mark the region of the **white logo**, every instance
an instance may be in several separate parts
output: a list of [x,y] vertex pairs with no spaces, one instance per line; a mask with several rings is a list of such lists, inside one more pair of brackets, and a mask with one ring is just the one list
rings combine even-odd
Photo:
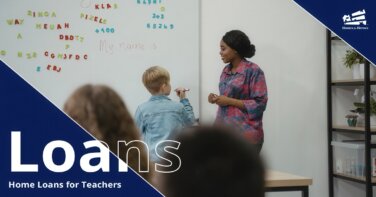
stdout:
[[358,11],[351,14],[351,18],[350,15],[344,15],[343,18],[342,18],[345,25],[361,25],[359,24],[367,25],[367,22],[365,16],[366,12],[364,8],[363,10]]
[[365,9],[351,13],[353,14],[345,15],[342,18],[343,22],[345,26],[342,27],[342,29],[350,30],[351,29],[358,29],[356,30],[363,29],[368,29],[367,25],[366,14],[365,16],[366,12]]

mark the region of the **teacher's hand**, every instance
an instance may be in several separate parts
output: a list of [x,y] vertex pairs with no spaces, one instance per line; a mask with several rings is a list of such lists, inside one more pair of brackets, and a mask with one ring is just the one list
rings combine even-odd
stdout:
[[215,93],[210,93],[208,96],[208,102],[212,104],[216,103],[216,102],[218,95],[214,94]]
[[217,96],[216,99],[215,103],[220,106],[226,106],[230,104],[231,98],[227,97],[228,96],[220,95],[222,96]]

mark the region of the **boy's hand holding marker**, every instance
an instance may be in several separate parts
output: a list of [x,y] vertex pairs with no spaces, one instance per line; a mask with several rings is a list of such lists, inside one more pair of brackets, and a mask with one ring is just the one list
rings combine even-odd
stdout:
[[184,93],[190,90],[190,89],[179,87],[180,88],[176,88],[175,91],[176,92],[178,97],[181,99],[187,98],[186,97],[186,93]]

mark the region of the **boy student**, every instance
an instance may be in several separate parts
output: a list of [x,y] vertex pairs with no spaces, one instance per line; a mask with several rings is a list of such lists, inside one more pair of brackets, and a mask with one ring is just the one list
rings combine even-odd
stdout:
[[135,117],[137,125],[143,135],[143,139],[148,146],[149,150],[149,159],[154,162],[159,160],[156,150],[160,156],[164,147],[158,145],[158,150],[155,149],[158,143],[167,140],[172,140],[177,132],[184,127],[194,124],[195,119],[192,107],[186,97],[186,92],[189,89],[179,88],[175,90],[180,99],[180,103],[171,100],[168,96],[171,92],[170,77],[169,72],[165,69],[159,66],[154,66],[149,68],[143,73],[142,80],[145,87],[152,95],[148,101],[140,105],[136,111]]

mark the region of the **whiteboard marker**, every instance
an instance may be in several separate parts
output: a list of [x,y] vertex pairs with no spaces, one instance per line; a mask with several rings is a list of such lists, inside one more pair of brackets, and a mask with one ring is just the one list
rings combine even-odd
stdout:
[[[189,89],[185,88],[181,90],[185,92],[191,90]],[[175,89],[176,92],[180,90],[176,89]]]

